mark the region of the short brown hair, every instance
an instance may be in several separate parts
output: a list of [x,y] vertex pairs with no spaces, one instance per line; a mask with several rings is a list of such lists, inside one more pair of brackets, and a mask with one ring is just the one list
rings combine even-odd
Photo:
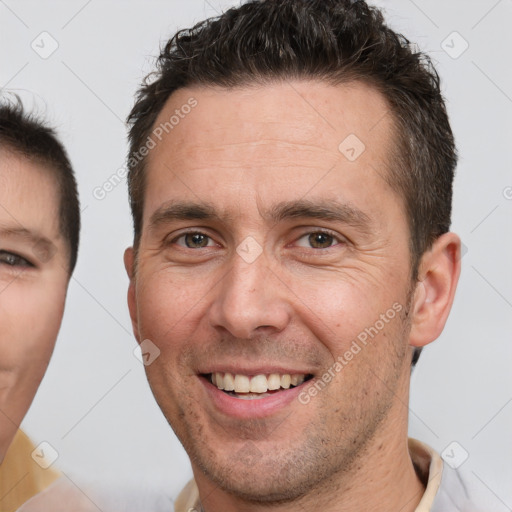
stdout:
[[[130,129],[130,156],[136,154],[150,134],[156,119],[171,94],[181,88],[197,85],[232,87],[292,78],[318,79],[332,83],[359,81],[367,83],[380,91],[389,103],[397,131],[398,142],[388,176],[389,183],[404,199],[411,234],[410,243],[414,280],[421,256],[438,236],[448,231],[451,221],[452,183],[457,159],[453,136],[440,90],[439,77],[427,55],[413,49],[406,38],[386,26],[381,12],[360,0],[254,0],[227,11],[219,17],[206,20],[189,29],[179,31],[165,46],[158,59],[157,72],[150,75],[138,92],[137,100],[128,118]],[[136,247],[140,238],[145,187],[145,159],[133,159],[129,160],[128,181]]]

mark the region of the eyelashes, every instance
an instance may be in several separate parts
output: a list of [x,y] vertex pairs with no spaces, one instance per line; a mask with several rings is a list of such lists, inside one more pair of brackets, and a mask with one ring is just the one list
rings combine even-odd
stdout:
[[33,268],[36,266],[27,259],[20,255],[13,252],[8,251],[4,250],[0,250],[0,266],[4,266],[15,269],[18,268]]

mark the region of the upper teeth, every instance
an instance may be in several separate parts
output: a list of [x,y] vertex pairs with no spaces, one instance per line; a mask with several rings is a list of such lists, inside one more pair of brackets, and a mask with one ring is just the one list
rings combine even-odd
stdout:
[[211,379],[212,383],[222,390],[229,391],[233,391],[237,393],[264,393],[270,390],[277,390],[281,388],[287,389],[291,386],[296,386],[302,384],[307,376],[303,374],[296,374],[292,375],[288,374],[274,374],[266,375],[262,374],[250,377],[245,375],[226,373],[221,373],[217,372],[211,374]]

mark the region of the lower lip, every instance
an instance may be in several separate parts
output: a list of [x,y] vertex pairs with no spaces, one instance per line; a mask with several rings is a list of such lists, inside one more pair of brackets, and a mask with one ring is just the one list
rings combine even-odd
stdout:
[[269,396],[247,400],[234,397],[220,390],[205,378],[199,377],[210,399],[218,410],[222,413],[228,416],[240,419],[252,419],[270,416],[282,410],[297,398],[306,382],[296,387],[280,391]]

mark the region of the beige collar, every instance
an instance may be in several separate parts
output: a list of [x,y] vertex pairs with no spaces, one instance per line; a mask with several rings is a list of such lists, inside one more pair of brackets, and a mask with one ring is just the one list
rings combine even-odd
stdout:
[[430,512],[435,497],[439,489],[443,470],[443,463],[441,458],[437,452],[425,444],[410,437],[408,443],[410,456],[414,466],[419,476],[423,475],[426,482],[426,489],[415,511],[416,512]]

